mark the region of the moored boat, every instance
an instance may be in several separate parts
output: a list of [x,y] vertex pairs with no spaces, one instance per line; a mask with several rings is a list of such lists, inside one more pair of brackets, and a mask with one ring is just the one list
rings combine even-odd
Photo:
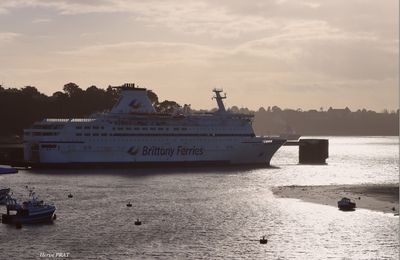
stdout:
[[15,224],[17,225],[50,222],[54,219],[56,207],[54,205],[46,204],[36,196],[33,189],[28,189],[29,193],[29,199],[21,203],[18,203],[17,200],[10,195],[7,195],[6,202],[7,213],[2,215],[2,224]]
[[4,189],[0,189],[0,205],[4,205],[6,202],[7,195],[9,194],[10,190],[10,188],[2,188]]
[[220,89],[214,89],[214,98],[217,102],[218,110],[214,112],[192,112],[189,105],[179,108],[174,108],[172,112],[166,112],[158,111],[148,96],[148,91],[144,88],[139,88],[132,84],[127,84],[114,88],[122,95],[110,112],[94,114],[88,118],[74,119],[45,119],[24,130],[24,159],[26,164],[32,167],[139,167],[171,166],[240,165],[255,165],[268,166],[273,155],[287,140],[280,138],[268,138],[256,136],[252,127],[253,115],[233,113],[225,108],[223,101],[226,97]]
[[349,198],[344,197],[339,201],[338,202],[338,208],[343,211],[351,211],[355,210],[356,206],[356,203],[352,202],[351,201]]
[[13,168],[7,167],[9,168],[1,167],[0,168],[0,174],[11,174],[16,173],[19,171],[15,168]]

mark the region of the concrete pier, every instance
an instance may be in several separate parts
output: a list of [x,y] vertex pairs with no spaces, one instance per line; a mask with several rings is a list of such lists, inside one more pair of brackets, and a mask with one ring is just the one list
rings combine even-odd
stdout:
[[329,156],[329,139],[301,139],[298,141],[289,141],[285,143],[285,146],[299,146],[299,164],[325,164],[326,160]]

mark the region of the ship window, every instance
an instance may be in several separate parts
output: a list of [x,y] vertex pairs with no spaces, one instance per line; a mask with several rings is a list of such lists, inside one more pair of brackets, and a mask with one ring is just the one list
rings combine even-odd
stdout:
[[158,130],[163,130],[165,128],[158,128]]
[[29,136],[30,134],[30,132],[25,132],[24,134],[25,136]]
[[150,128],[150,130],[156,130],[156,128]]
[[148,128],[142,128],[142,130],[148,130]]
[[132,130],[132,128],[131,127],[127,127],[126,130]]
[[187,130],[187,128],[181,128],[181,130]]
[[103,125],[102,127],[101,125],[101,129],[104,129]]
[[44,144],[40,146],[43,148],[53,149],[57,147],[57,145],[53,144]]
[[48,132],[46,133],[42,133],[43,136],[51,136],[56,135],[59,133],[53,132]]
[[76,136],[82,136],[82,134],[80,133],[76,133]]
[[90,136],[90,133],[85,133],[84,136]]
[[93,129],[99,129],[99,127],[97,126],[93,126]]
[[106,133],[102,133],[101,136],[107,136],[107,134]]
[[98,133],[94,133],[93,136],[99,136],[99,134]]
[[90,129],[90,126],[85,126],[84,129]]
[[82,129],[82,127],[80,126],[76,126],[76,129]]
[[119,130],[123,130],[123,128],[121,127],[116,128]]
[[136,127],[135,126],[134,130],[140,130],[140,128]]
[[174,130],[179,130],[179,128],[174,128]]

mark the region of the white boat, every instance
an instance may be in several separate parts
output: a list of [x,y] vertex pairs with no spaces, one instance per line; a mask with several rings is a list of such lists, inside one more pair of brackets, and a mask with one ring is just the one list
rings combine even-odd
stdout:
[[271,158],[286,140],[278,138],[274,139],[255,136],[252,126],[253,115],[231,113],[225,109],[223,101],[227,96],[221,94],[222,90],[218,89],[213,90],[219,109],[213,113],[192,113],[188,105],[170,114],[156,112],[147,95],[147,89],[136,87],[132,84],[125,84],[119,88],[121,95],[120,99],[110,112],[94,114],[88,118],[80,119],[45,119],[24,130],[24,158],[26,163],[33,167],[64,167],[73,166],[77,167],[132,166],[184,165],[192,166],[197,165],[236,164],[255,165],[253,164],[269,165]]
[[53,220],[55,216],[54,211],[55,213],[56,207],[53,205],[46,204],[41,200],[39,200],[32,188],[27,190],[29,190],[29,199],[22,203],[18,203],[17,200],[10,195],[7,195],[6,203],[7,213],[2,215],[2,223],[7,224],[29,224],[38,223],[49,222]]

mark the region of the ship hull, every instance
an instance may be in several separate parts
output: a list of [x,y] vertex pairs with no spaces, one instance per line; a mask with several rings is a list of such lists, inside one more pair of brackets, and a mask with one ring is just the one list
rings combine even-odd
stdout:
[[52,213],[40,214],[32,216],[27,216],[11,215],[3,214],[2,217],[2,223],[5,224],[29,224],[44,223],[53,221],[54,211],[50,212]]
[[[187,142],[181,141],[174,144],[171,142],[164,144],[151,144],[143,142],[129,142],[118,145],[108,146],[91,144],[63,145],[57,145],[57,149],[41,149],[41,145],[34,155],[29,154],[29,143],[25,144],[25,151],[28,151],[26,165],[35,168],[135,168],[158,167],[188,167],[242,165],[269,166],[272,157],[286,140],[271,140],[267,141],[258,139],[257,140],[251,139],[233,143],[231,142],[225,142],[221,145],[212,144],[207,146],[201,143],[187,145]],[[81,148],[91,146],[91,151]],[[37,160],[29,160],[29,158],[34,158]]]

